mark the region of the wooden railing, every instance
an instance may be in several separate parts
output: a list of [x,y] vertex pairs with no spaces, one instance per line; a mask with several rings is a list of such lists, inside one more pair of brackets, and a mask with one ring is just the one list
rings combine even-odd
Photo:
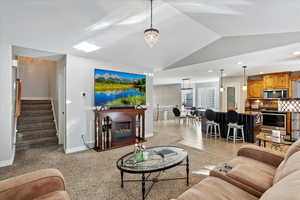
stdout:
[[16,82],[16,103],[15,116],[18,117],[20,116],[21,112],[21,102],[22,88],[23,84],[22,86],[22,81],[19,79],[17,79]]

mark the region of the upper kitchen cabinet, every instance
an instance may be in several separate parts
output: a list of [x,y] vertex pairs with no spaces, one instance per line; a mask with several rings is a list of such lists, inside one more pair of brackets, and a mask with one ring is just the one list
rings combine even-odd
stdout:
[[263,76],[264,88],[265,90],[272,89],[280,89],[289,88],[289,73],[277,73],[275,74],[268,74]]
[[263,98],[264,82],[264,80],[262,79],[258,80],[248,80],[248,98]]

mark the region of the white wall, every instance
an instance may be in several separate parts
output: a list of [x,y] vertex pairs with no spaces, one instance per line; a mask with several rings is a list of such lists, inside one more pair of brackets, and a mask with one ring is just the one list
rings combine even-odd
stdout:
[[[118,66],[102,62],[102,61],[95,60],[69,55],[67,55],[66,64],[66,103],[67,101],[66,110],[66,153],[74,152],[87,149],[83,143],[81,136],[84,135],[86,141],[90,144],[94,144],[94,114],[93,110],[94,104],[94,68],[113,70],[126,72],[139,73],[148,72],[138,67]],[[147,98],[148,110],[146,113],[146,123],[145,128],[147,138],[148,137],[153,135],[152,104],[152,78],[147,78],[147,89],[146,94]],[[82,92],[88,93],[86,97],[82,97]]]
[[165,106],[174,105],[172,106],[179,105],[180,107],[181,103],[181,85],[179,84],[169,84],[167,85],[155,85],[153,88],[153,104],[155,107],[158,103],[161,106]]
[[19,57],[19,76],[22,81],[23,79],[23,84],[22,99],[29,99],[33,98],[40,99],[45,99],[50,98],[55,95],[56,81],[55,79],[56,75],[56,69],[55,62],[38,59],[23,57]]
[[12,95],[12,65],[11,67],[12,59],[12,53],[11,46],[0,32],[0,89],[1,93],[0,104],[0,159],[0,167],[12,164],[14,157],[14,147],[13,143],[14,143],[13,139],[15,134],[13,122],[14,118],[13,108]]
[[65,144],[65,133],[66,135],[65,128],[66,124],[65,115],[66,94],[65,90],[66,84],[65,85],[66,79],[65,73],[66,67],[66,57],[63,58],[57,62],[56,71],[56,80],[55,78],[56,84],[56,88],[55,95],[53,95],[53,100],[55,109],[55,113],[56,117],[58,130],[59,140],[59,144]]

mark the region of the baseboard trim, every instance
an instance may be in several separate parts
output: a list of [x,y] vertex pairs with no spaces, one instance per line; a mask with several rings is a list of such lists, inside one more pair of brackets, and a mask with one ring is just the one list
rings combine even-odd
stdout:
[[149,138],[154,136],[154,135],[153,131],[152,133],[149,133],[145,134],[145,138]]
[[83,146],[75,147],[66,149],[65,152],[67,154],[75,153],[78,152],[88,150],[90,149],[84,145]]
[[21,100],[52,100],[52,98],[50,97],[22,97]]
[[0,161],[0,167],[4,167],[12,165],[14,160],[14,153],[15,155],[14,151],[13,154],[12,158],[8,160]]

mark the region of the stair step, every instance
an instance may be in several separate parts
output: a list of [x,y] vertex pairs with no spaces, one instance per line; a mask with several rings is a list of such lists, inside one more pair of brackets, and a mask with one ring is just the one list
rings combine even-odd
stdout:
[[52,105],[50,104],[26,104],[22,105],[22,111],[26,111],[37,110],[52,110]]
[[18,118],[18,125],[28,124],[32,123],[47,122],[53,122],[54,118],[53,115],[46,115],[44,116],[35,116],[31,117],[27,116],[23,116]]
[[52,137],[56,137],[56,130],[54,129],[46,129],[42,130],[28,131],[18,132],[17,135],[17,141],[23,141],[35,139],[42,138]]
[[26,105],[39,104],[51,104],[51,101],[49,100],[23,100],[21,101],[22,105]]
[[18,151],[22,151],[27,150],[33,148],[47,147],[48,146],[58,145],[58,140],[56,136],[54,137],[48,137],[35,139],[23,141],[17,141],[16,146],[16,150]]
[[55,145],[58,145],[58,139],[56,135],[56,131],[53,114],[51,102],[50,100],[22,100],[22,110],[21,115],[18,119],[17,128],[18,129],[17,136],[16,150],[18,151],[27,150],[33,148],[38,148]]
[[17,128],[18,130],[18,132],[28,131],[35,130],[52,129],[55,129],[55,125],[53,121],[51,122],[42,122],[26,124],[27,123],[23,124],[18,124]]
[[52,110],[33,110],[31,111],[22,111],[21,113],[21,117],[30,116],[28,117],[40,116],[53,115]]

